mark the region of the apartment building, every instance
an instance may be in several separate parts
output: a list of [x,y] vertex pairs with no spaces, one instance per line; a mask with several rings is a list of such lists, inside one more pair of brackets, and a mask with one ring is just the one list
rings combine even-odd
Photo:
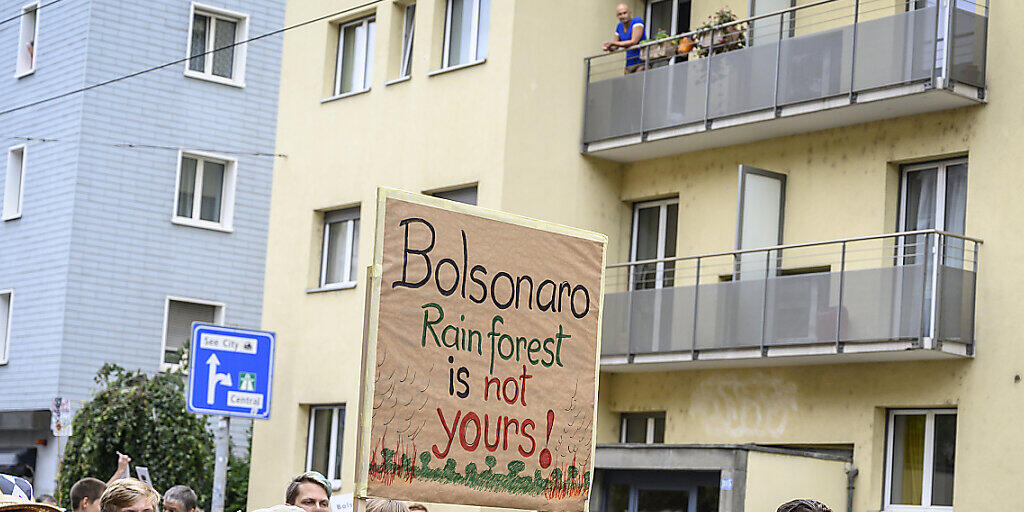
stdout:
[[[130,3],[109,1],[37,2],[4,0],[0,4],[0,138],[0,185],[3,189],[0,229],[0,444],[0,472],[20,474],[33,479],[38,493],[53,492],[61,443],[51,432],[51,405],[56,397],[70,398],[73,410],[93,393],[95,372],[106,362],[154,372],[177,365],[193,320],[246,326],[259,326],[269,196],[273,163],[280,40],[269,39],[209,53],[205,52],[281,27],[284,2],[217,0],[198,2],[164,0]],[[190,60],[115,83],[26,108],[16,108],[191,55]],[[241,422],[236,433],[244,440]]]
[[[1018,146],[1012,139],[1018,116],[1013,100],[1019,61],[1011,56],[1012,20],[1024,17],[1024,7],[1004,2],[994,6],[963,0],[739,0],[659,0],[627,2],[650,36],[663,30],[681,41],[648,44],[640,71],[625,74],[626,53],[600,54],[614,27],[616,2],[423,0],[288,5],[288,23],[339,12],[333,19],[285,35],[278,148],[292,157],[275,165],[263,320],[290,350],[280,352],[272,420],[255,425],[250,501],[257,506],[277,502],[289,473],[320,469],[344,492],[352,492],[365,277],[373,237],[358,234],[374,224],[374,189],[378,184],[424,193],[465,193],[480,205],[602,232],[610,236],[591,512],[771,511],[790,498],[815,498],[837,510],[870,511],[1000,510],[1024,506],[1016,485],[1024,452],[1011,426],[1020,418],[1021,360],[1012,320],[1022,282],[1014,270]],[[683,36],[704,44],[687,55],[677,54]]]

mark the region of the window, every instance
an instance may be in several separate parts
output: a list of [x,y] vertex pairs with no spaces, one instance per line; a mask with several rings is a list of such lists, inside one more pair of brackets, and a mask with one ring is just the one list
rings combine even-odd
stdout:
[[191,337],[192,322],[200,322],[212,324],[222,324],[224,319],[224,305],[220,303],[194,299],[167,297],[165,309],[164,333],[162,363],[173,365],[180,362],[184,348],[188,347]]
[[[678,214],[678,198],[660,200],[634,204],[631,261],[670,258],[676,256],[676,245]],[[671,262],[640,265],[632,267],[631,286],[635,289],[649,289],[673,286],[675,265]]]
[[8,362],[11,319],[13,308],[13,290],[0,290],[0,364],[5,364]]
[[24,185],[25,163],[26,145],[19,145],[9,149],[7,161],[7,169],[4,190],[2,216],[2,220],[11,220],[21,217]]
[[39,18],[38,14],[39,4],[40,3],[36,2],[22,7],[22,14],[20,18],[20,33],[18,41],[16,72],[16,77],[22,77],[33,73],[35,69],[36,58],[38,48],[37,43]]
[[[900,231],[935,229],[961,235],[965,234],[967,186],[967,160],[963,158],[933,163],[921,164],[903,167],[902,177],[900,215]],[[913,255],[917,252],[923,252],[927,237],[921,235],[914,237],[907,237],[906,245],[903,250],[904,261],[909,264],[914,262]],[[950,238],[946,244],[957,244],[959,240]],[[950,254],[948,247],[945,253]]]
[[669,35],[681,34],[690,30],[691,0],[655,0],[647,2],[646,25],[649,29],[648,34],[653,37],[658,31],[663,30]]
[[247,39],[248,16],[192,3],[192,14],[189,31],[188,52],[189,59],[186,64],[185,75],[232,85],[243,85],[244,81],[245,45],[229,46]]
[[488,43],[490,0],[447,0],[444,47],[442,67],[447,68],[482,61],[486,58]]
[[885,503],[887,510],[916,510],[929,511],[952,510],[955,456],[957,411],[953,409],[933,410],[894,410],[889,412],[887,437]]
[[320,288],[336,288],[351,287],[356,284],[358,273],[357,262],[359,231],[359,207],[325,212],[324,217],[323,246],[321,261]]
[[402,45],[402,55],[400,69],[400,77],[409,77],[411,74],[411,60],[414,37],[414,29],[416,4],[411,4],[404,7],[404,15]]
[[340,25],[339,30],[337,57],[337,63],[334,92],[335,96],[369,90],[372,76],[374,43],[376,23],[374,17],[369,17]]
[[646,443],[644,444],[664,443],[665,425],[665,412],[654,412],[652,413],[621,413],[620,442],[625,443]]
[[[751,30],[751,46],[776,42],[780,37],[780,28],[782,32],[782,37],[793,37],[795,28],[795,19],[792,12],[782,17],[774,16],[754,20]],[[751,16],[758,16],[796,7],[796,0],[750,0],[750,10]]]
[[[754,249],[779,245],[782,243],[784,216],[786,181],[786,175],[742,165],[740,166],[737,238],[737,249]],[[746,253],[740,255],[734,279],[764,279],[766,275],[766,263],[771,265],[770,271],[774,272],[778,265],[778,257],[766,262],[764,253]]]
[[236,161],[212,155],[181,153],[179,162],[175,209],[173,222],[186,225],[227,231],[231,230],[236,168]]
[[477,204],[477,186],[473,186],[455,189],[431,193],[430,195],[441,198],[466,204],[475,205]]
[[317,471],[325,476],[335,484],[339,486],[342,476],[342,460],[344,437],[345,405],[335,405],[333,406],[310,406],[309,429],[307,445],[306,471]]

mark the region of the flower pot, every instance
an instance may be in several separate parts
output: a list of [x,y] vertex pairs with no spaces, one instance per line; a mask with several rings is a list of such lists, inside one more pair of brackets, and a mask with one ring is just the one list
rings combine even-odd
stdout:
[[651,60],[670,57],[676,54],[677,47],[676,44],[671,41],[666,41],[664,42],[647,47],[647,59]]
[[684,55],[689,53],[693,49],[694,45],[693,40],[688,37],[683,37],[680,41],[677,48],[677,52]]

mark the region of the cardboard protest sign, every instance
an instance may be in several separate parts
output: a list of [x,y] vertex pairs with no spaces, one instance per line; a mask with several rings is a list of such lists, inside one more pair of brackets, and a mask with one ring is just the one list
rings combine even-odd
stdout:
[[356,496],[559,511],[583,511],[590,493],[603,276],[606,236],[416,194],[383,189],[379,191],[373,279],[368,295]]

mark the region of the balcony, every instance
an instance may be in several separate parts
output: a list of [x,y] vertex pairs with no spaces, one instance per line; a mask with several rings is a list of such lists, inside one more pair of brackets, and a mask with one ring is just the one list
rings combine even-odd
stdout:
[[974,352],[975,288],[980,240],[935,230],[918,231],[616,264],[608,266],[600,363],[603,371],[651,371],[729,367],[970,358]]
[[[587,58],[582,152],[614,161],[628,162],[897,117],[956,108],[984,103],[988,6],[962,0],[900,0],[894,5],[893,0],[823,0],[718,26],[713,31],[691,32],[639,45],[641,57],[649,56],[641,72],[624,75],[625,51]],[[711,56],[699,58],[697,50],[684,57],[654,57],[661,42],[686,37],[698,42],[698,49]],[[730,31],[742,35],[726,40],[721,35]]]

